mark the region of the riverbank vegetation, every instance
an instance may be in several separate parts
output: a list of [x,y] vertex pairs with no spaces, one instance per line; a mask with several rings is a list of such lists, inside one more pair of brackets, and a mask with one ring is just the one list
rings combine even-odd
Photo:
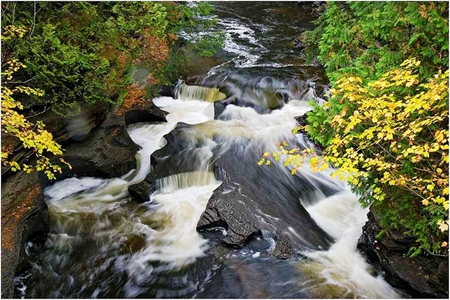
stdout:
[[[62,156],[61,147],[54,141],[52,134],[45,130],[43,122],[31,123],[26,118],[35,116],[50,109],[55,113],[68,118],[79,114],[82,105],[104,102],[119,106],[124,100],[133,84],[145,85],[147,96],[154,96],[162,85],[171,84],[177,80],[185,62],[185,58],[180,48],[189,44],[201,54],[211,54],[221,41],[219,37],[204,35],[211,43],[206,43],[201,39],[190,41],[181,39],[180,31],[190,32],[214,25],[214,20],[205,17],[211,14],[212,6],[203,1],[195,5],[175,2],[4,2],[2,8],[2,162],[12,170],[23,169],[27,171],[45,170],[49,178],[54,178],[52,172],[61,171],[59,167],[50,163],[47,158],[53,155]],[[35,167],[16,161],[10,157],[17,145],[30,149],[42,159]]]
[[264,159],[285,153],[294,173],[306,158],[314,171],[326,169],[330,165],[338,168],[334,175],[346,178],[355,191],[361,195],[361,202],[379,211],[385,229],[395,228],[416,239],[408,254],[413,256],[424,252],[441,255],[448,255],[449,204],[448,200],[449,170],[448,145],[449,141],[448,54],[448,2],[334,2],[328,4],[324,12],[317,21],[318,28],[303,35],[307,53],[311,57],[317,57],[324,65],[332,87],[328,101],[323,107],[314,104],[314,110],[308,114],[308,124],[304,129],[314,141],[324,146],[323,157],[319,157],[308,149],[302,152],[280,145],[280,153],[266,154]]

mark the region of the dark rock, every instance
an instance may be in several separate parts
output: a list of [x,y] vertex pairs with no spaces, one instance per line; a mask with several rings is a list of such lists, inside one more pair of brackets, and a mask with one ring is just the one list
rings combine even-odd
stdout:
[[128,187],[128,191],[131,197],[132,197],[140,202],[145,202],[149,201],[149,196],[151,192],[152,188],[154,184],[154,180],[150,177],[147,177],[146,179],[139,183],[132,185]]
[[358,242],[358,247],[363,254],[376,270],[382,274],[387,282],[399,290],[404,293],[404,297],[408,295],[413,298],[448,298],[448,257],[443,257],[432,255],[419,255],[413,258],[406,255],[409,249],[413,244],[414,238],[406,236],[400,232],[393,230],[385,231],[384,235],[378,234],[384,229],[380,225],[376,210],[372,209],[368,216],[368,220],[363,229],[363,233]]
[[109,103],[102,102],[94,105],[90,105],[86,103],[80,103],[81,109],[80,114],[70,118],[63,117],[57,114],[52,110],[48,110],[43,113],[30,118],[30,121],[34,123],[39,120],[43,120],[47,130],[53,134],[55,140],[59,143],[63,143],[69,140],[79,141],[85,139],[93,129],[99,125],[105,118],[108,111]]
[[307,190],[299,191],[305,184],[300,183],[301,179],[297,177],[297,183],[288,182],[294,178],[285,176],[283,170],[278,170],[274,165],[268,173],[264,168],[253,168],[247,164],[256,164],[257,159],[253,160],[242,157],[244,153],[252,158],[255,154],[249,146],[244,152],[231,149],[214,162],[217,174],[221,174],[222,185],[215,190],[207,205],[206,209],[197,226],[202,227],[215,222],[222,222],[228,225],[228,235],[222,240],[226,245],[234,247],[242,247],[249,236],[260,230],[266,230],[274,235],[276,242],[276,248],[273,255],[280,258],[288,258],[300,250],[313,249],[327,249],[332,240],[323,230],[318,227],[298,201],[301,195],[306,196]]
[[158,93],[161,96],[165,96],[175,98],[174,87],[173,85],[164,85],[159,88]]
[[2,270],[1,274],[2,298],[14,298],[14,286],[13,279],[17,272],[26,267],[27,263],[26,254],[23,245],[31,236],[46,233],[48,230],[48,219],[47,208],[37,174],[36,173],[26,174],[22,172],[18,172],[5,180],[2,186],[2,201],[1,205],[2,213],[2,244],[1,248]]
[[[126,125],[138,122],[151,121],[165,121],[165,113],[153,105],[150,100],[141,106],[128,112],[123,116],[117,113],[115,108],[108,110],[106,104],[98,104],[91,107],[83,106],[81,115],[67,120],[49,111],[39,116],[54,135],[56,140],[60,142],[65,150],[64,159],[72,165],[71,170],[66,166],[62,165],[62,174],[55,174],[58,180],[78,175],[83,176],[117,177],[125,174],[136,166],[135,154],[140,149],[131,139],[127,132]],[[2,297],[9,298],[15,297],[14,292],[13,277],[27,265],[27,257],[23,246],[32,236],[45,234],[48,230],[47,209],[43,195],[43,190],[49,183],[48,177],[41,173],[24,174],[23,172],[13,173],[2,171]],[[35,159],[31,156],[31,165]]]
[[[81,141],[88,137],[91,131],[103,121],[108,111],[109,104],[105,103],[100,103],[93,105],[89,105],[85,103],[80,103],[81,111],[79,115],[69,118],[64,117],[57,114],[50,109],[35,113],[31,112],[26,113],[30,122],[35,123],[40,120],[44,122],[46,130],[52,133],[55,141],[63,145],[68,142]],[[15,149],[11,156],[12,160],[17,161],[24,161],[32,157],[32,151],[29,149],[24,149],[18,139],[15,145]],[[2,175],[7,177],[11,175],[10,168],[6,168],[2,165]]]
[[141,108],[131,110],[126,112],[124,116],[117,114],[114,109],[108,114],[103,122],[96,128],[92,132],[88,137],[81,141],[64,145],[66,150],[65,159],[74,167],[77,172],[72,172],[71,176],[78,173],[77,165],[82,165],[83,174],[91,174],[106,175],[106,177],[118,177],[124,175],[132,169],[136,168],[136,162],[135,155],[139,148],[131,139],[127,131],[127,125],[139,122],[165,121],[165,113],[155,106],[150,101],[146,105]]
[[214,103],[214,119],[218,119],[219,117],[225,109],[227,104],[222,101],[218,101]]
[[[215,275],[210,282],[206,283],[202,291],[196,294],[196,298],[224,299],[235,298],[233,299],[241,298],[258,299],[277,298],[281,299],[288,298],[295,299],[310,298],[310,296],[297,287],[304,279],[298,271],[295,261],[281,261],[271,258],[255,260],[244,260],[236,258],[231,258],[226,260],[223,266]],[[293,282],[292,278],[299,279]]]
[[[250,140],[239,140],[228,143],[229,149],[221,149],[221,136],[212,133],[208,139],[204,134],[195,135],[195,126],[180,123],[173,131],[165,136],[167,143],[165,147],[153,153],[152,160],[153,170],[146,180],[133,189],[134,196],[140,199],[146,199],[154,185],[155,180],[179,173],[197,171],[200,165],[198,154],[209,138],[215,139],[218,146],[212,150],[214,154],[211,162],[210,171],[214,170],[217,178],[223,181],[222,185],[215,190],[207,205],[206,209],[198,223],[199,230],[221,224],[229,230],[222,242],[229,247],[242,247],[248,238],[257,231],[264,230],[273,233],[277,246],[273,254],[278,257],[287,258],[300,250],[315,249],[327,249],[332,240],[323,230],[319,228],[299,202],[299,198],[307,198],[314,191],[310,184],[301,174],[293,176],[280,166],[274,166],[267,170],[263,167],[255,168],[256,163],[262,152],[261,145],[252,144]],[[325,194],[330,195],[335,193],[338,189],[321,186]]]

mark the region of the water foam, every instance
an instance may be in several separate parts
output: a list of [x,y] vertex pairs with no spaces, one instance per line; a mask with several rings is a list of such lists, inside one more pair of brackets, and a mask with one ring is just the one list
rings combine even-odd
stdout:
[[362,232],[362,228],[367,219],[368,209],[361,207],[357,196],[348,190],[324,199],[306,208],[312,217],[322,229],[334,237],[336,241],[329,250],[303,253],[311,260],[302,261],[300,268],[311,279],[305,283],[304,289],[317,297],[324,298],[385,298],[392,299],[401,297],[380,275],[376,276],[371,267],[357,249],[357,242]]

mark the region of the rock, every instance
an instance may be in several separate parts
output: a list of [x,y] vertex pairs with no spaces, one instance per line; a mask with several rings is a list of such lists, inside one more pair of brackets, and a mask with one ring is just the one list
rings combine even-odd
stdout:
[[215,169],[218,176],[223,182],[221,186],[215,190],[207,205],[206,209],[197,225],[201,228],[219,222],[227,224],[228,233],[222,242],[232,247],[242,247],[251,234],[261,230],[265,230],[272,233],[276,241],[276,247],[273,255],[285,259],[302,250],[313,249],[327,249],[332,241],[331,237],[316,225],[298,200],[306,190],[300,191],[292,187],[302,188],[303,184],[288,182],[295,179],[285,176],[283,171],[271,166],[269,173],[263,168],[253,168],[247,164],[256,164],[257,159],[253,160],[239,156],[245,154],[251,157],[255,154],[249,146],[241,153],[237,150],[230,149],[214,162]]
[[[62,165],[63,174],[56,174],[57,180],[59,180],[77,175],[82,176],[119,177],[127,173],[136,166],[135,154],[139,148],[131,139],[127,132],[126,126],[133,123],[148,121],[165,121],[165,112],[154,106],[149,100],[122,115],[117,113],[117,107],[108,110],[106,104],[99,104],[92,107],[82,107],[82,114],[65,122],[63,118],[49,111],[40,116],[49,129],[65,149],[64,159],[72,165],[72,169]],[[17,272],[22,271],[27,265],[27,258],[23,245],[34,236],[42,235],[48,232],[48,224],[47,207],[44,200],[43,189],[50,183],[45,175],[40,173],[26,174],[22,172],[14,173],[2,170],[2,297],[9,298],[15,297],[13,279]]]
[[[217,299],[232,298],[236,299],[243,298],[256,299],[279,298],[288,298],[295,299],[310,298],[310,296],[299,288],[299,284],[304,280],[303,276],[299,273],[295,262],[291,261],[281,261],[271,258],[256,260],[244,260],[236,258],[230,258],[225,261],[224,265],[215,275],[210,282],[206,283],[204,287],[200,292],[196,294],[196,298],[204,298]],[[295,278],[298,280],[291,280]]]
[[[281,166],[271,166],[270,170],[254,167],[261,152],[260,145],[252,144],[250,140],[226,143],[230,148],[225,151],[218,146],[212,149],[213,154],[210,171],[214,171],[217,178],[223,181],[222,185],[215,190],[207,205],[206,209],[198,223],[199,230],[220,225],[229,231],[221,242],[229,247],[242,247],[251,235],[261,230],[272,232],[276,240],[275,256],[286,258],[301,250],[314,249],[327,249],[332,240],[323,230],[319,228],[297,199],[304,198],[313,192],[311,185],[301,175],[293,176]],[[211,139],[222,139],[220,135],[212,133],[209,139],[202,133],[192,139],[192,125],[180,123],[173,131],[165,136],[167,143],[165,147],[153,153],[152,160],[153,170],[146,180],[131,189],[138,199],[146,199],[154,187],[155,180],[179,173],[197,171],[201,163],[197,154]],[[321,187],[325,194],[331,195],[337,191],[332,188]]]
[[448,257],[442,257],[430,255],[419,255],[413,258],[406,255],[409,249],[414,242],[414,238],[403,235],[401,232],[393,230],[387,232],[382,236],[377,236],[383,228],[380,225],[376,210],[372,209],[368,215],[368,220],[363,229],[363,233],[358,242],[358,247],[363,254],[379,273],[383,274],[386,281],[405,295],[414,298],[448,298]]
[[[100,103],[93,105],[89,105],[85,103],[80,103],[81,111],[79,115],[69,118],[68,119],[57,114],[50,109],[35,113],[31,112],[27,113],[30,122],[35,123],[40,120],[44,122],[46,130],[52,133],[55,141],[61,144],[67,144],[67,142],[80,141],[88,137],[89,133],[103,121],[108,111],[109,104],[105,103]],[[12,156],[13,160],[18,161],[31,157],[32,151],[28,149],[24,149],[18,139],[9,141],[7,136],[1,138],[7,138],[9,144],[14,143],[13,147]],[[2,165],[2,176],[9,176],[10,168],[6,168]]]
[[99,125],[105,118],[108,111],[109,104],[104,102],[91,105],[83,102],[79,102],[81,109],[80,114],[77,115],[68,119],[57,114],[50,109],[41,114],[37,114],[36,116],[30,117],[30,121],[34,123],[39,120],[42,120],[46,126],[46,129],[53,134],[55,140],[59,143],[63,143],[69,140],[77,141],[85,139],[93,129]]
[[1,274],[2,298],[15,298],[13,279],[17,272],[26,267],[27,263],[25,251],[23,245],[30,237],[48,232],[48,219],[47,208],[37,174],[36,173],[26,174],[22,172],[18,172],[5,180],[2,185],[2,239],[1,248],[2,270]]
[[154,180],[151,176],[147,176],[147,178],[141,182],[130,186],[128,187],[128,191],[131,197],[132,197],[140,202],[145,202],[149,201],[149,196],[152,191],[154,184]]
[[136,162],[135,155],[139,148],[131,139],[127,131],[127,125],[139,122],[160,121],[165,121],[165,113],[148,101],[139,107],[128,111],[123,115],[117,113],[117,109],[112,109],[103,122],[96,128],[92,131],[90,135],[83,140],[75,143],[69,143],[62,145],[65,149],[65,160],[71,164],[74,169],[72,171],[65,169],[66,173],[57,178],[60,179],[76,175],[93,175],[105,177],[119,177],[136,168]]

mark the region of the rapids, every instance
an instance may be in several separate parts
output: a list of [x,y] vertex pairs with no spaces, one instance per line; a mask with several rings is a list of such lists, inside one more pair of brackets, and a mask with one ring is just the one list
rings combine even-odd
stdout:
[[[118,178],[73,177],[55,183],[44,190],[50,214],[50,233],[45,240],[30,241],[25,245],[32,262],[31,269],[16,277],[16,293],[24,298],[176,298],[396,298],[401,296],[373,271],[356,249],[356,244],[368,211],[360,206],[357,198],[344,183],[330,177],[328,171],[313,173],[306,165],[293,177],[283,163],[284,158],[267,166],[258,166],[257,162],[264,151],[277,151],[276,142],[285,141],[302,148],[315,146],[301,134],[293,135],[296,118],[311,110],[309,101],[324,102],[319,96],[326,87],[321,67],[306,64],[299,53],[292,49],[292,39],[301,31],[311,28],[314,17],[305,7],[292,3],[251,2],[235,3],[215,3],[219,20],[219,28],[226,33],[226,42],[220,63],[196,79],[195,86],[179,82],[175,98],[161,97],[153,99],[154,104],[168,113],[166,122],[133,124],[128,127],[129,137],[142,148],[136,156],[138,168]],[[235,185],[221,190],[222,196],[239,192],[241,196],[251,198],[255,217],[261,226],[260,235],[250,238],[242,248],[231,249],[221,244],[221,239],[230,234],[224,226],[198,232],[197,225],[212,196],[224,183],[214,166],[224,156],[238,174],[244,174]],[[128,194],[128,187],[141,181],[154,172],[151,159],[168,145],[176,149],[159,160],[176,162],[176,168],[156,180],[146,202],[139,203]],[[273,256],[281,232],[297,252],[284,261]],[[284,209],[295,215],[299,206],[305,212],[297,218],[310,222],[303,227],[278,212]],[[179,136],[179,145],[169,145],[166,136],[176,131]],[[260,210],[258,201],[266,201],[273,210]],[[289,204],[293,196],[296,202]]]

